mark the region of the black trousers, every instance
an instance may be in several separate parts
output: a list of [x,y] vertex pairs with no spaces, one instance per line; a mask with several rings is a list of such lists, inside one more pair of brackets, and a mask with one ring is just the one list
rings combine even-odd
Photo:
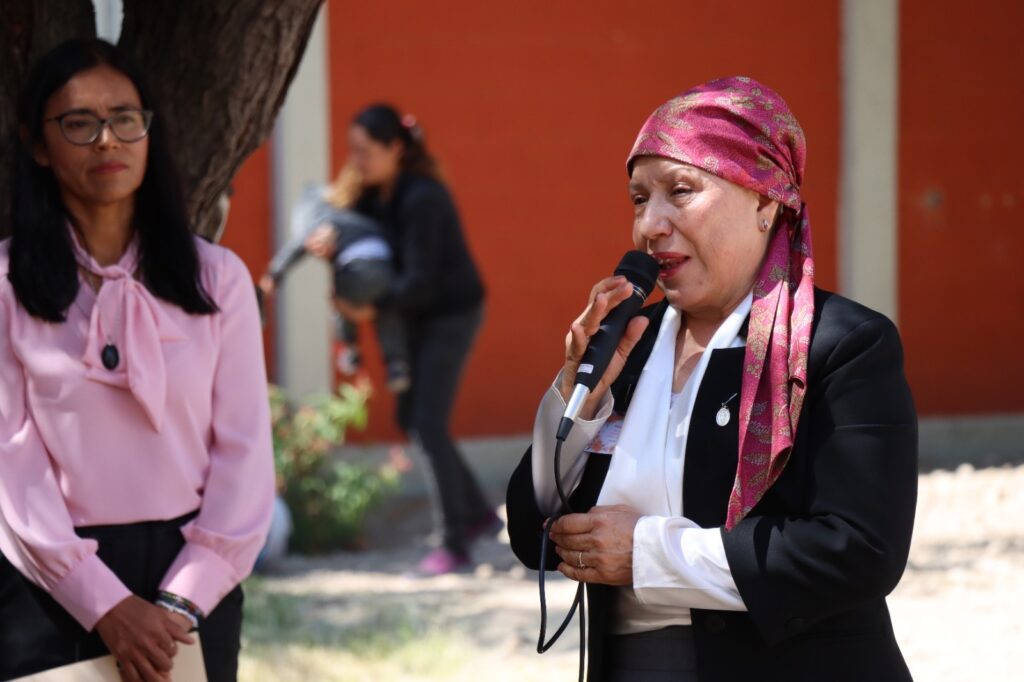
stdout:
[[698,680],[692,626],[670,626],[659,630],[623,635],[608,636],[605,656],[607,672],[604,678],[606,682],[685,682]]
[[426,456],[428,477],[431,481],[435,515],[439,514],[445,548],[461,553],[468,550],[466,531],[473,524],[487,517],[491,510],[478,483],[452,439],[449,428],[450,418],[462,372],[483,318],[482,305],[468,311],[430,317],[418,321],[412,328],[412,386],[398,398],[398,424],[417,444]]
[[[109,654],[98,634],[87,632],[46,592],[27,580],[7,559],[0,555],[0,680],[6,680]],[[179,528],[196,514],[192,513],[178,519],[125,525],[81,527],[75,530],[80,537],[96,539],[99,543],[98,556],[135,595],[148,601],[155,600],[160,582],[184,544]],[[232,682],[236,679],[241,632],[243,595],[240,587],[235,587],[202,623],[199,632],[209,682]]]

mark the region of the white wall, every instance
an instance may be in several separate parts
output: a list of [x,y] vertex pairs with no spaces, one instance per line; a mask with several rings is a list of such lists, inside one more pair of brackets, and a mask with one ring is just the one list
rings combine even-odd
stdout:
[[842,154],[839,207],[838,261],[840,292],[897,320],[898,295],[897,148],[898,111],[898,0],[844,0],[842,11]]
[[121,0],[92,0],[95,13],[96,36],[116,45],[120,35],[123,18],[123,5]]
[[[274,217],[274,244],[281,245],[289,238],[291,209],[306,184],[325,182],[330,169],[329,90],[327,45],[327,4],[322,8],[305,53],[275,126],[271,150]],[[292,398],[330,389],[331,380],[330,367],[330,346],[329,271],[325,264],[313,258],[307,258],[289,272],[277,294],[276,345],[277,381]]]

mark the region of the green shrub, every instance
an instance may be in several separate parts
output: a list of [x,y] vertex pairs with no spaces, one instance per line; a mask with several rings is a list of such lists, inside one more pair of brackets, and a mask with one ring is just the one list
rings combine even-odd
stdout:
[[280,389],[271,386],[271,406],[275,460],[279,488],[292,514],[294,527],[289,547],[304,554],[358,547],[367,512],[397,488],[400,471],[392,464],[376,465],[342,459],[335,454],[350,428],[362,429],[366,426],[368,388],[343,383],[337,393],[314,396],[297,408],[291,406]]

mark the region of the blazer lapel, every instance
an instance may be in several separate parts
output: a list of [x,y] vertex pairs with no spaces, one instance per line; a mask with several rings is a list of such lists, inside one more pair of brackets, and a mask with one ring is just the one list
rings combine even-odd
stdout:
[[[713,350],[695,402],[690,421],[684,466],[682,503],[684,516],[704,527],[722,526],[726,519],[727,505],[734,481],[738,459],[738,412],[745,347]],[[728,412],[728,422],[720,426],[718,416],[724,405]]]
[[[683,480],[683,514],[703,527],[715,527],[725,524],[728,500],[734,482],[738,458],[738,407],[745,347],[713,350],[696,399],[690,421]],[[611,389],[615,398],[615,411],[622,415],[627,410],[641,373],[653,347],[668,302],[663,300],[642,310],[652,321],[630,356],[623,370]],[[607,473],[610,457],[592,454],[574,498],[574,509],[588,509],[595,504]],[[717,416],[724,402],[729,411],[729,419],[725,426],[718,426]],[[746,338],[749,321],[749,316],[739,331],[739,336]]]

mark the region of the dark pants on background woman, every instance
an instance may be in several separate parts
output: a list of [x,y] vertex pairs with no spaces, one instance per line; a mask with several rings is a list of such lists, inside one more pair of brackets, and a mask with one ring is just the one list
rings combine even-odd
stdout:
[[400,396],[398,407],[398,423],[422,450],[427,458],[435,511],[440,510],[444,547],[453,552],[465,555],[468,549],[467,531],[472,525],[490,517],[491,511],[478,483],[452,439],[448,425],[463,370],[483,318],[482,304],[467,311],[433,316],[415,321],[408,329],[411,342],[412,384],[409,390]]
[[[26,579],[7,559],[0,555],[0,680],[7,680],[102,656],[109,653],[98,634],[86,632],[50,595]],[[75,530],[80,537],[95,539],[99,542],[98,556],[119,578],[132,593],[147,601],[155,600],[160,582],[185,543],[179,528],[196,515],[192,514],[174,520],[145,522],[125,525],[81,527]],[[243,597],[241,587],[235,587],[201,623],[199,633],[209,682],[232,682],[236,679],[241,630]]]

